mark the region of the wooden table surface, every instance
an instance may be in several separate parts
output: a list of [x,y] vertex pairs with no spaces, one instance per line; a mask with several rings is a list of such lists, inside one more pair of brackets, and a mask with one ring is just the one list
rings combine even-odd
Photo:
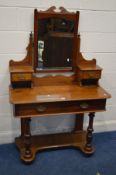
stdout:
[[50,102],[63,101],[73,101],[80,100],[105,99],[110,98],[110,94],[107,93],[104,89],[99,86],[89,86],[81,87],[75,84],[67,84],[65,85],[50,85],[36,86],[32,88],[14,89],[10,88],[10,101],[12,104],[16,104],[35,103]]

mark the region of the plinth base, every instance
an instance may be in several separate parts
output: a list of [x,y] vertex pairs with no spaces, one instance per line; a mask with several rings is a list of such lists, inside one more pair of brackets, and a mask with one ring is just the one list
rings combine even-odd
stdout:
[[36,153],[40,151],[41,150],[53,148],[73,147],[80,149],[82,152],[88,155],[94,154],[95,150],[92,146],[92,148],[88,150],[85,148],[86,142],[86,132],[84,131],[81,132],[73,133],[67,133],[55,134],[45,135],[31,136],[31,146],[30,148],[31,152],[31,156],[27,157],[25,157],[25,152],[24,137],[19,137],[15,139],[15,142],[20,151],[21,159],[22,160],[27,163],[29,163],[33,161],[35,159]]

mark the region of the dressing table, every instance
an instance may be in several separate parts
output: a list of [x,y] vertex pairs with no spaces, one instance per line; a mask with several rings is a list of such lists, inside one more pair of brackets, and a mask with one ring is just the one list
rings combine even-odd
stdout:
[[[90,155],[94,153],[95,149],[92,144],[93,120],[96,112],[100,112],[105,111],[106,105],[106,101],[110,96],[99,84],[99,80],[101,76],[102,69],[96,63],[96,59],[88,60],[84,59],[80,51],[80,37],[78,33],[79,13],[68,12],[65,8],[61,7],[57,10],[54,6],[45,11],[34,10],[34,34],[30,33],[29,43],[27,49],[27,56],[21,61],[17,61],[11,60],[9,63],[10,75],[11,83],[9,88],[10,102],[13,106],[13,112],[15,117],[20,119],[21,123],[21,135],[15,139],[15,142],[20,151],[21,158],[24,162],[29,163],[33,161],[37,152],[45,149],[63,147],[74,147],[80,149],[85,154]],[[31,118],[40,116],[48,118],[55,115],[62,117],[63,114],[76,114],[75,126],[72,132],[68,133],[37,135],[31,135],[30,124]],[[87,131],[83,131],[83,121],[85,113],[88,113],[89,121]]]

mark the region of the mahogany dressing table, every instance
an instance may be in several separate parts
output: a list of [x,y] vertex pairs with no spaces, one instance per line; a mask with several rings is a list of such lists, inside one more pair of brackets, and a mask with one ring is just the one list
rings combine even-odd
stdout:
[[[23,60],[18,62],[11,60],[9,64],[10,69],[11,83],[10,88],[9,86],[10,101],[13,105],[14,116],[20,119],[21,123],[21,136],[15,139],[15,142],[20,151],[21,159],[25,162],[32,162],[35,158],[36,153],[42,150],[50,148],[67,147],[74,147],[80,149],[84,153],[90,155],[94,153],[95,149],[92,144],[93,120],[96,112],[100,112],[105,111],[107,98],[111,96],[100,86],[98,82],[101,77],[101,73],[102,69],[96,65],[96,59],[89,60],[85,60],[80,52],[80,37],[78,33],[79,12],[74,13],[68,11],[61,6],[57,12],[55,7],[52,7],[45,11],[37,11],[35,8],[34,15],[34,40],[32,33],[30,35],[29,44],[27,48],[27,55]],[[66,133],[31,136],[30,125],[31,118],[40,116],[47,117],[56,115],[60,116],[64,114],[76,114],[75,127],[71,133]],[[83,131],[83,121],[85,112],[89,114],[89,122],[87,131]],[[38,76],[42,74],[44,76]]]

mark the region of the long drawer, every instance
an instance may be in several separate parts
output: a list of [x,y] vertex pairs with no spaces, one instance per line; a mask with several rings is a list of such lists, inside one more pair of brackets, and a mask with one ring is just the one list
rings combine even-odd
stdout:
[[41,103],[23,104],[18,104],[14,105],[14,115],[17,117],[30,117],[37,116],[61,114],[72,114],[77,113],[92,112],[103,111],[105,110],[106,100],[104,99],[100,99],[102,100],[89,100],[75,101],[51,102]]
[[11,81],[15,82],[20,81],[31,81],[32,77],[32,74],[30,73],[12,73],[11,76]]

